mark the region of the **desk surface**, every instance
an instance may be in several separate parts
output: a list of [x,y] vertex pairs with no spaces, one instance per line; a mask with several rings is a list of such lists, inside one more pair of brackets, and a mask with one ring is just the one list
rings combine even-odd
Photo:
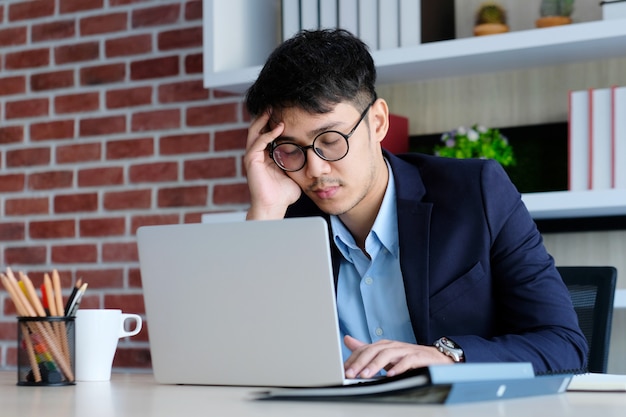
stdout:
[[459,405],[414,405],[319,402],[262,402],[251,399],[251,394],[260,389],[256,388],[181,386],[158,385],[150,374],[113,374],[111,382],[79,382],[75,386],[53,387],[20,387],[16,385],[16,374],[12,372],[0,372],[0,415],[10,417],[70,417],[74,416],[107,417],[174,416],[217,415],[228,417],[263,416],[271,417],[290,416],[306,417],[311,416],[333,417],[402,416],[454,416],[472,417],[497,416],[525,417],[529,415],[572,416],[582,416],[622,417],[626,406],[626,393],[572,393],[498,401],[491,401]]

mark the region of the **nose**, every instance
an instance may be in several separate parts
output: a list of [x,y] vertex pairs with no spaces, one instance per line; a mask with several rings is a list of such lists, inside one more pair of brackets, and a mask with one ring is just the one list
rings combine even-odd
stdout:
[[307,154],[306,163],[304,168],[306,171],[306,175],[310,178],[316,178],[321,176],[330,172],[331,168],[329,162],[324,160],[318,155],[317,155],[313,149],[313,146],[307,146],[304,150]]

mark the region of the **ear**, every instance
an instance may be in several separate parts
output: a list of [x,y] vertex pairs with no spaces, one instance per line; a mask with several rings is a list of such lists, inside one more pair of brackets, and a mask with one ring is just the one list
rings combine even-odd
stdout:
[[370,109],[370,129],[372,133],[372,137],[379,143],[383,141],[389,129],[389,111],[388,106],[385,100],[379,98],[374,103]]

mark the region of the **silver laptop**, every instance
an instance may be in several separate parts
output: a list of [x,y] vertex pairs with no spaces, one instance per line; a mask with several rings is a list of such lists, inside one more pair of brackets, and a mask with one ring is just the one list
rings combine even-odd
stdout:
[[140,263],[154,376],[159,383],[179,384],[305,387],[344,384],[344,379],[327,224],[322,218],[296,218],[282,220],[152,226],[141,227],[137,231]]

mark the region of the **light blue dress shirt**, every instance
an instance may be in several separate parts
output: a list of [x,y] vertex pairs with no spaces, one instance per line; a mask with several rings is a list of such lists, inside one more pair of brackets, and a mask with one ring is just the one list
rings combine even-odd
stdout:
[[[366,343],[371,343],[384,339],[416,343],[409,316],[399,258],[400,253],[399,248],[395,187],[392,172],[389,168],[389,181],[382,204],[372,229],[366,239],[365,247],[370,259],[358,248],[353,237],[337,216],[330,217],[334,241],[342,255],[337,286],[337,302],[340,336],[349,335]],[[343,344],[342,351],[344,361],[350,356],[351,351]]]

